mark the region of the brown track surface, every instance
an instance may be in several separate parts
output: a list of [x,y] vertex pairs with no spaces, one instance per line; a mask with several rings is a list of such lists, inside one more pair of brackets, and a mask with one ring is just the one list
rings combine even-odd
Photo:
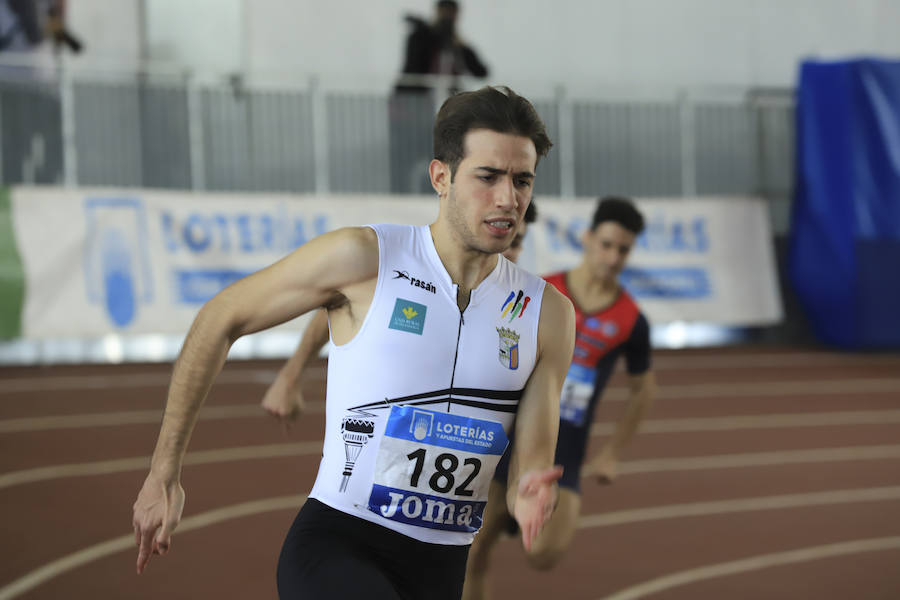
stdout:
[[[900,599],[900,355],[850,355],[811,350],[730,348],[726,349],[656,352],[655,365],[661,392],[645,430],[637,437],[622,465],[622,474],[611,487],[583,480],[583,524],[562,564],[548,573],[528,569],[517,541],[505,540],[494,557],[494,586],[497,598],[601,600],[629,588],[676,573],[689,572],[677,585],[621,597],[661,600],[710,599]],[[276,598],[274,572],[281,541],[299,505],[267,510],[175,534],[171,555],[153,560],[144,576],[134,575],[135,549],[130,545],[49,573],[43,581],[14,592],[10,586],[67,555],[84,556],[84,549],[131,534],[131,505],[143,479],[158,427],[170,365],[122,365],[7,368],[0,370],[0,503],[3,507],[0,572],[0,599]],[[241,447],[268,450],[267,455],[186,466],[182,479],[188,494],[184,518],[240,503],[306,494],[314,481],[323,426],[324,362],[315,363],[306,373],[310,411],[288,434],[255,407],[279,365],[273,361],[228,363],[222,382],[215,386],[190,446],[191,453]],[[623,375],[617,374],[599,412],[595,449],[623,408]],[[112,473],[74,473],[47,467],[136,459]],[[778,507],[736,506],[735,501],[787,496]],[[862,540],[861,546],[828,553],[814,548]],[[786,552],[813,548],[802,562],[785,562]],[[664,507],[652,520],[624,512]],[[746,559],[776,554],[772,561],[750,569]],[[689,515],[675,505],[713,503]],[[95,420],[115,415],[126,420],[102,425]],[[771,421],[753,425],[747,418],[769,416]],[[824,416],[836,420],[823,424],[803,424]],[[732,571],[704,567],[734,562]],[[716,427],[707,426],[711,419],[724,420]],[[866,540],[887,539],[883,546]]]

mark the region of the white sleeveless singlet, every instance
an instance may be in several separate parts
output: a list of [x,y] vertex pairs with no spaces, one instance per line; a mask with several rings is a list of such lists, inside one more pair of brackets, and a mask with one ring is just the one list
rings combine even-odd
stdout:
[[359,331],[349,343],[334,347],[329,354],[325,440],[317,478],[310,496],[332,507],[425,542],[462,545],[470,543],[480,527],[490,481],[505,447],[523,390],[535,364],[539,316],[545,282],[500,256],[496,267],[471,294],[469,304],[461,314],[456,301],[456,290],[435,249],[428,226],[371,225],[378,235],[379,267],[374,298]]

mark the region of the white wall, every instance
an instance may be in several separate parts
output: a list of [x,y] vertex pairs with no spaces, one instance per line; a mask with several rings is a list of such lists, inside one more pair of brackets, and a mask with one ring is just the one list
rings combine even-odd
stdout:
[[83,63],[121,64],[136,64],[141,54],[141,21],[140,0],[68,0],[67,9],[68,28],[85,43],[84,52],[75,59]]
[[[188,62],[195,69],[231,72],[242,70],[245,52],[243,18],[244,0],[145,0],[146,53],[149,60],[157,62]],[[189,57],[189,61],[184,61],[182,57]]]
[[[806,56],[834,58],[865,54],[900,58],[900,2],[893,0],[555,0],[551,3],[527,0],[463,0],[459,31],[479,52],[492,70],[491,82],[564,83],[573,86],[792,86],[798,61]],[[408,12],[431,16],[433,0],[206,0],[202,1],[144,0],[148,6],[151,57],[183,62],[202,68],[228,70],[238,64],[253,72],[271,72],[287,78],[303,78],[311,74],[387,86],[400,68],[405,27],[401,17]],[[72,24],[87,40],[90,55],[136,55],[138,36],[133,35],[140,0],[69,0]],[[210,59],[210,26],[221,35],[241,37],[230,44],[220,39],[219,64]],[[181,25],[164,30],[167,13]],[[169,39],[168,44],[154,46],[154,40]]]

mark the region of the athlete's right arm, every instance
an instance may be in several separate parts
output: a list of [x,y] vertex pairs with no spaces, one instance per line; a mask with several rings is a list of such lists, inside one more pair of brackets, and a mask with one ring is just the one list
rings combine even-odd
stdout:
[[328,340],[328,321],[326,309],[319,309],[308,324],[294,353],[286,362],[279,371],[275,379],[265,393],[261,405],[268,413],[286,424],[295,419],[303,409],[304,400],[301,388],[300,378],[303,370],[310,360],[317,355]]
[[560,395],[573,352],[575,337],[575,314],[571,302],[552,285],[546,285],[544,290],[538,329],[538,358],[518,406],[508,479],[507,500],[508,509],[520,525],[524,549],[528,551],[552,511],[557,490],[556,481],[562,476],[562,468],[553,464],[558,435]]
[[162,425],[151,462],[150,471],[134,505],[133,524],[138,547],[137,572],[141,573],[153,554],[165,554],[169,549],[171,533],[180,520],[184,497],[180,476],[184,455],[201,406],[215,377],[222,368],[229,348],[239,337],[277,325],[332,301],[344,294],[352,305],[356,293],[362,302],[365,285],[378,276],[378,245],[376,233],[371,228],[347,228],[323,235],[309,242],[278,262],[233,284],[219,293],[200,310],[191,327],[172,374]]

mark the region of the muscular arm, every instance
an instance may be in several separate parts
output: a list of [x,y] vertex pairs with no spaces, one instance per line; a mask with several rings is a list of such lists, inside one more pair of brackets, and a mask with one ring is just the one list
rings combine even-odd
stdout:
[[575,335],[575,316],[571,303],[550,284],[544,289],[538,336],[538,359],[519,406],[516,423],[516,441],[512,452],[507,497],[508,507],[521,526],[525,548],[529,548],[552,508],[555,483],[562,471],[553,467],[559,424],[559,401],[563,383],[572,357]]
[[378,247],[376,234],[369,228],[341,229],[314,239],[280,261],[233,284],[218,294],[202,308],[192,325],[173,371],[163,420],[148,476],[134,506],[134,525],[137,543],[140,547],[137,568],[141,573],[152,553],[163,554],[168,550],[170,534],[179,521],[184,498],[179,481],[183,458],[201,406],[233,343],[241,336],[272,327],[325,304],[339,294],[352,298],[354,285],[367,283],[378,275]]

